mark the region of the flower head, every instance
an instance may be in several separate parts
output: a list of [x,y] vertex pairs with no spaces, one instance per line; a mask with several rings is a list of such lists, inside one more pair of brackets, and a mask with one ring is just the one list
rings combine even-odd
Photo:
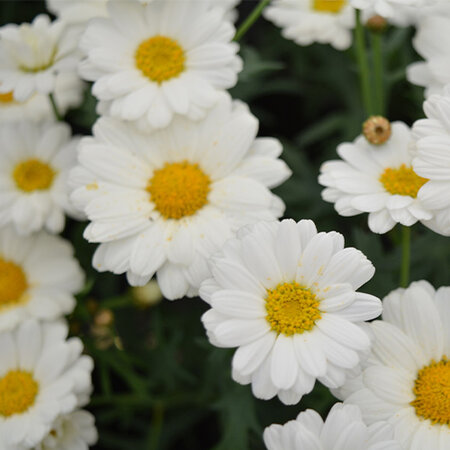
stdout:
[[43,231],[32,236],[19,236],[10,225],[0,228],[0,331],[10,330],[25,320],[31,318],[53,320],[71,312],[75,306],[74,294],[81,289],[84,277],[82,271],[73,255],[73,249],[71,245],[60,237],[49,235]]
[[0,93],[11,93],[16,101],[23,102],[29,99],[33,94],[40,93],[45,95],[54,92],[59,74],[75,72],[79,61],[79,54],[76,47],[77,39],[75,30],[68,30],[64,22],[58,21],[51,22],[47,15],[38,15],[32,23],[19,25],[9,24],[0,28]]
[[365,212],[369,213],[368,223],[371,230],[376,233],[387,233],[397,222],[409,227],[418,221],[427,221],[432,219],[433,215],[420,200],[419,192],[428,180],[415,172],[412,166],[413,154],[411,147],[413,143],[410,130],[405,124],[395,121],[392,125],[392,134],[385,144],[379,145],[370,144],[363,135],[359,137],[352,143],[345,143],[340,145],[337,150],[342,159],[325,162],[322,166],[318,182],[326,187],[322,193],[323,200],[335,203],[335,208],[340,215],[347,216],[352,216]]
[[426,15],[419,23],[417,34],[413,40],[414,47],[419,54],[426,61],[416,62],[407,67],[407,77],[410,82],[420,86],[425,87],[425,94],[427,97],[433,94],[440,94],[446,84],[450,83],[450,55],[448,51],[448,46],[444,43],[450,39],[450,18],[443,15]]
[[351,30],[354,25],[354,11],[347,0],[275,0],[264,10],[264,16],[278,26],[282,28],[282,33],[285,38],[294,40],[298,45],[309,45],[315,42],[324,44],[329,43],[337,49],[343,50],[349,47],[352,41],[352,34]]
[[379,422],[369,426],[363,422],[359,408],[354,405],[345,405],[338,403],[331,408],[325,422],[316,411],[309,409],[299,414],[296,420],[290,421],[283,426],[276,424],[267,427],[264,432],[264,441],[268,450],[301,450],[305,449],[326,450],[346,449],[351,450],[402,450],[400,444],[393,439],[393,428],[385,422]]
[[450,86],[444,90],[444,95],[433,95],[423,104],[427,119],[418,120],[413,127],[413,134],[417,141],[417,151],[413,163],[414,170],[419,175],[429,180],[419,192],[418,197],[425,206],[434,213],[434,218],[423,223],[438,233],[448,236],[450,235],[450,128],[448,120],[450,116]]
[[83,347],[79,338],[67,339],[68,327],[62,322],[41,323],[31,320],[23,323],[13,331],[0,333],[0,346],[2,350],[2,360],[0,370],[0,436],[6,448],[35,448],[50,431],[55,421],[62,415],[69,414],[88,399],[91,389],[90,373],[93,367],[91,357],[81,355]]
[[6,124],[0,127],[0,137],[3,147],[0,153],[0,181],[2,185],[2,197],[0,203],[0,225],[12,224],[19,234],[29,234],[44,228],[53,233],[58,233],[63,229],[65,222],[64,213],[75,215],[79,214],[72,206],[69,200],[67,180],[69,171],[75,163],[76,157],[75,147],[78,139],[71,139],[70,127],[62,123],[50,123],[34,124],[30,122],[21,122],[13,125]]
[[274,139],[256,138],[258,123],[243,104],[231,101],[228,95],[224,95],[203,121],[193,122],[178,116],[168,128],[148,135],[140,133],[133,127],[109,118],[101,118],[94,128],[94,138],[86,138],[80,143],[79,158],[80,166],[74,170],[72,179],[75,186],[72,199],[86,214],[91,222],[84,232],[88,241],[101,243],[95,254],[93,264],[99,271],[126,272],[131,285],[145,285],[156,272],[163,294],[170,299],[195,295],[201,282],[209,273],[207,262],[211,254],[219,249],[226,239],[233,236],[239,227],[260,220],[274,220],[282,215],[284,204],[269,189],[280,184],[290,176],[290,169],[278,158],[282,146]]
[[428,282],[422,281],[413,283],[406,289],[398,289],[390,293],[383,301],[383,319],[371,323],[370,327],[373,338],[373,347],[355,378],[349,377],[347,384],[336,394],[347,403],[359,405],[364,419],[369,425],[381,420],[387,420],[394,428],[394,436],[406,449],[423,448],[432,448],[436,450],[445,450],[450,447],[450,362],[448,358],[450,351],[449,331],[450,327],[450,287],[442,287],[436,291]]
[[126,2],[108,2],[109,18],[95,19],[89,24],[80,44],[88,59],[81,64],[81,74],[86,80],[94,81],[93,94],[102,102],[100,106],[103,112],[126,121],[136,121],[143,129],[164,128],[171,122],[176,113],[194,120],[201,119],[217,100],[221,91],[235,85],[242,63],[237,55],[238,45],[232,42],[234,27],[223,18],[223,11],[219,8],[211,8],[210,2],[161,0],[155,0],[144,5],[134,0]]
[[66,415],[59,416],[52,425],[51,430],[38,446],[34,450],[56,450],[60,449],[69,450],[87,450],[89,446],[93,445],[97,442],[98,434],[95,425],[95,419],[93,415],[87,411],[83,410],[77,410]]
[[355,367],[359,361],[359,352],[368,350],[370,342],[361,325],[363,321],[377,317],[381,312],[380,300],[370,295],[355,291],[373,276],[374,268],[364,255],[354,248],[344,248],[344,239],[338,232],[318,233],[312,221],[303,220],[296,224],[292,219],[280,222],[260,223],[240,231],[237,238],[229,240],[211,262],[212,277],[201,284],[200,295],[212,308],[203,315],[202,320],[212,344],[221,347],[238,347],[233,359],[233,378],[242,385],[251,383],[254,396],[267,400],[277,395],[286,404],[296,404],[303,395],[312,391],[316,378],[328,387],[343,385],[345,377],[345,368]]

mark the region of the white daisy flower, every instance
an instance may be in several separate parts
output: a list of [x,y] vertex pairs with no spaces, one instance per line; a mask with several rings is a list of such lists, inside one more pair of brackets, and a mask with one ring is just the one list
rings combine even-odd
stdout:
[[386,2],[382,3],[377,1],[368,3],[366,0],[362,0],[365,6],[362,12],[362,16],[365,21],[376,15],[380,15],[377,13],[380,9],[389,11],[389,16],[380,16],[385,18],[388,23],[398,27],[416,26],[427,16],[439,14],[450,15],[450,4],[445,0],[441,3],[437,0],[427,0],[412,7],[409,3],[395,3],[389,4]]
[[[107,17],[108,13],[107,6],[108,0],[46,0],[47,9],[60,18],[70,24],[78,24],[86,22],[93,18],[100,17]],[[219,6],[226,13],[226,17],[230,19],[235,17],[233,9],[240,0],[204,0],[209,2],[215,6]],[[141,3],[146,4],[154,0],[139,0]],[[114,0],[118,2],[122,0]]]
[[126,2],[108,2],[109,19],[93,19],[82,38],[80,45],[88,58],[80,65],[80,72],[85,79],[95,81],[92,92],[99,99],[107,102],[103,107],[112,116],[128,121],[139,121],[146,129],[163,128],[169,125],[176,113],[198,121],[218,100],[220,92],[235,85],[238,73],[242,67],[242,60],[236,55],[239,46],[231,41],[235,31],[230,22],[224,20],[221,8],[210,8],[209,2],[156,0],[146,5],[132,0]]
[[351,5],[356,8],[364,11],[368,10],[380,15],[388,19],[395,17],[407,7],[418,7],[424,5],[431,0],[350,0]]
[[196,295],[199,285],[208,274],[207,260],[240,226],[260,220],[273,220],[281,216],[284,210],[284,203],[268,190],[284,182],[291,174],[284,162],[278,159],[282,149],[279,141],[269,138],[256,138],[258,123],[243,104],[233,101],[224,93],[221,99],[202,121],[194,122],[177,115],[170,127],[149,135],[140,133],[132,126],[110,118],[101,118],[94,127],[94,137],[82,140],[79,150],[79,166],[73,173],[74,192],[71,199],[85,212],[91,222],[83,234],[88,241],[102,243],[95,253],[93,264],[98,271],[111,271],[117,274],[126,272],[131,285],[145,285],[156,272],[164,297],[172,299]]
[[371,424],[384,419],[394,426],[394,437],[402,443],[405,449],[416,450],[422,449],[447,450],[450,446],[450,361],[447,357],[450,353],[450,287],[442,287],[436,291],[427,281],[413,282],[408,289],[398,289],[390,293],[383,301],[383,320],[371,323],[370,327],[374,337],[372,350],[368,359],[363,362],[361,375],[355,380],[350,379],[345,394],[347,403],[360,406],[365,422]]
[[354,10],[347,0],[274,0],[264,11],[263,15],[269,20],[282,29],[282,34],[286,39],[290,39],[301,45],[309,45],[315,42],[326,44],[330,44],[338,50],[343,50],[349,48],[352,42],[352,29],[354,26]]
[[433,95],[424,104],[424,109],[427,119],[423,119],[416,122],[413,127],[413,134],[417,141],[417,152],[413,162],[414,171],[419,175],[430,179],[419,191],[418,197],[425,206],[434,213],[434,219],[424,224],[439,233],[448,236],[450,235],[450,121],[450,86],[446,87],[443,95]]
[[450,54],[447,43],[450,42],[450,18],[440,15],[425,16],[419,24],[417,33],[413,40],[413,44],[415,49],[426,61],[416,62],[408,66],[407,71],[407,80],[414,84],[425,87],[425,96],[427,97],[433,94],[440,94],[446,84],[450,83]]
[[354,405],[345,405],[337,402],[331,409],[324,422],[316,411],[309,409],[299,414],[296,420],[290,421],[283,426],[276,424],[267,427],[264,432],[264,441],[268,450],[391,450],[403,450],[399,443],[393,439],[393,428],[385,422],[379,422],[369,426],[363,422],[359,408]]
[[77,139],[71,138],[70,126],[63,123],[52,123],[34,124],[27,121],[15,124],[6,124],[0,127],[0,140],[2,144],[2,150],[0,154],[0,183],[2,190],[0,197],[0,226],[7,224],[12,224],[20,234],[29,234],[44,228],[53,233],[59,233],[64,228],[65,220],[64,212],[75,216],[77,212],[72,206],[69,200],[67,180],[69,170],[75,165]]
[[95,419],[92,414],[85,410],[78,410],[66,415],[59,416],[52,426],[51,430],[39,445],[36,446],[35,450],[86,450],[97,442],[98,438],[98,434],[95,425]]
[[84,276],[79,264],[73,255],[73,249],[70,243],[59,237],[42,232],[32,236],[25,237],[17,235],[12,227],[8,226],[0,228],[0,332],[11,329],[21,322],[29,318],[53,320],[72,312],[75,306],[74,294],[78,292],[83,286]]
[[51,22],[47,15],[38,15],[31,24],[9,24],[0,28],[0,93],[6,93],[13,92],[14,97],[17,101],[22,102],[28,99],[37,92],[45,95],[54,92],[58,73],[75,72],[79,61],[79,55],[76,47],[78,39],[74,30],[68,30],[63,22],[59,21]]
[[108,0],[46,0],[46,6],[49,11],[60,19],[71,25],[76,24],[81,24],[89,21],[90,19],[98,17],[107,17],[107,7],[106,7]]
[[433,217],[432,213],[426,209],[418,196],[419,190],[428,180],[416,174],[412,168],[413,153],[411,148],[412,142],[411,131],[406,125],[400,122],[393,122],[392,127],[392,133],[387,142],[381,145],[370,144],[365,137],[360,136],[352,143],[344,143],[339,146],[337,151],[342,160],[327,161],[322,166],[318,182],[327,188],[322,191],[322,198],[326,201],[334,203],[336,211],[343,216],[352,216],[365,212],[369,213],[368,224],[371,231],[375,233],[385,233],[392,229],[397,222],[407,226],[411,226],[418,221],[427,221]]
[[32,448],[40,443],[51,430],[54,422],[60,416],[74,411],[86,398],[91,389],[91,373],[93,366],[90,356],[80,356],[83,349],[81,341],[77,338],[67,339],[68,328],[64,322],[52,322],[42,323],[31,320],[23,323],[12,332],[0,333],[0,435],[7,449],[18,447]]
[[[15,122],[23,120],[35,121],[51,121],[55,119],[54,112],[49,99],[48,95],[37,93],[33,95],[27,100],[20,102],[14,99],[13,92],[0,94],[0,122]],[[78,107],[81,103],[83,99],[84,84],[76,73],[60,73],[56,79],[55,83],[54,98],[59,112],[63,115],[70,109]]]
[[450,3],[446,0],[425,0],[422,6],[406,6],[399,9],[399,13],[396,14],[396,17],[400,19],[400,15],[405,16],[405,21],[407,25],[411,25],[420,26],[421,22],[430,16],[441,16],[450,17]]
[[373,296],[355,291],[373,276],[375,269],[369,260],[359,251],[353,248],[344,248],[344,237],[336,232],[318,233],[312,220],[303,220],[296,224],[292,219],[279,222],[259,223],[240,232],[239,237],[227,241],[220,254],[216,254],[211,261],[212,278],[201,284],[200,295],[212,308],[201,317],[211,343],[219,347],[238,347],[233,358],[233,379],[242,384],[252,384],[253,393],[257,398],[269,399],[277,395],[285,404],[294,404],[313,389],[316,378],[328,387],[337,387],[345,382],[345,369],[355,367],[360,361],[359,352],[368,350],[371,342],[362,327],[363,322],[381,314],[381,301]]

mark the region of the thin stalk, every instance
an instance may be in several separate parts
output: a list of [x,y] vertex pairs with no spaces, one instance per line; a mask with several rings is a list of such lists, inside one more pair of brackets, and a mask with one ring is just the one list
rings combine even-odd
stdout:
[[62,116],[59,111],[57,106],[56,103],[53,93],[49,93],[49,97],[50,101],[55,117],[58,121],[62,121]]
[[161,435],[164,419],[164,406],[162,402],[157,402],[153,408],[152,420],[151,427],[149,433],[149,450],[157,450],[159,447],[160,435]]
[[375,33],[371,32],[371,40],[373,56],[374,78],[375,100],[375,113],[379,115],[385,115],[384,107],[384,70],[383,66],[382,43],[382,35],[379,33]]
[[367,115],[369,116],[374,114],[371,85],[370,80],[370,73],[365,38],[365,32],[361,21],[360,10],[356,10],[355,44],[356,54],[359,70],[362,96],[365,110]]
[[400,285],[405,288],[409,285],[410,266],[410,254],[411,236],[411,232],[410,227],[402,226],[402,255],[401,268]]
[[263,11],[266,6],[270,3],[270,0],[261,0],[257,6],[253,10],[243,23],[241,25],[237,31],[234,37],[234,41],[239,41],[257,20]]

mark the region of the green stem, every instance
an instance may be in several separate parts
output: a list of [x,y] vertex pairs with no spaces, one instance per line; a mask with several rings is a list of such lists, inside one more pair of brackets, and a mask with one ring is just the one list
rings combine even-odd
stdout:
[[234,41],[239,41],[259,17],[264,9],[270,2],[270,0],[261,0],[260,2],[253,10],[243,23],[241,24],[234,37]]
[[375,33],[371,32],[371,43],[372,45],[373,57],[375,98],[375,104],[376,114],[381,115],[385,115],[384,108],[384,83],[383,66],[382,43],[382,37],[380,33]]
[[410,250],[411,232],[410,227],[402,226],[402,255],[401,270],[400,285],[405,288],[409,285],[410,262]]
[[55,117],[58,121],[62,121],[62,116],[59,111],[57,106],[56,103],[53,93],[49,93],[49,97],[50,101]]
[[157,450],[159,447],[159,442],[164,420],[164,406],[162,402],[158,402],[153,406],[152,422],[149,434],[149,450]]
[[360,81],[363,100],[366,113],[369,116],[374,114],[370,78],[370,73],[365,40],[365,34],[360,15],[360,10],[356,10],[355,44],[357,61],[358,61]]

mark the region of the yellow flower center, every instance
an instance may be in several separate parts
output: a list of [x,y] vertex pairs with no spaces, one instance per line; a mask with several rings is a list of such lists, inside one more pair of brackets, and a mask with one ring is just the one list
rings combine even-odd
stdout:
[[331,13],[336,13],[340,12],[347,2],[347,0],[312,0],[313,4],[313,9],[317,11]]
[[10,103],[14,102],[13,91],[5,93],[0,93],[0,103]]
[[13,177],[18,188],[26,192],[31,192],[37,190],[46,190],[52,185],[55,173],[51,166],[37,159],[29,159],[16,165],[13,172]]
[[416,415],[425,419],[429,419],[433,424],[450,425],[450,361],[445,356],[441,361],[437,362],[433,361],[430,365],[423,367],[418,373],[413,391],[416,397],[410,404],[415,408]]
[[179,219],[186,216],[191,216],[207,204],[207,199],[210,188],[210,179],[200,168],[197,164],[192,164],[185,161],[177,163],[166,163],[163,168],[156,170],[149,181],[146,189],[150,193],[151,199],[162,216],[167,219]]
[[295,282],[289,283],[282,283],[272,290],[267,290],[266,305],[267,314],[266,318],[272,329],[279,334],[282,333],[288,336],[310,330],[314,327],[316,321],[322,317],[319,308],[319,301],[314,293]]
[[12,262],[7,261],[0,257],[0,310],[4,307],[6,307],[20,303],[23,299],[23,296],[28,287],[26,276],[21,267]]
[[185,70],[185,52],[178,42],[170,38],[158,35],[141,42],[135,53],[135,59],[136,67],[141,70],[143,74],[153,81],[161,83],[177,76]]
[[428,179],[421,177],[414,172],[412,168],[403,164],[398,168],[386,168],[380,177],[379,180],[383,185],[386,191],[393,195],[401,195],[416,198],[419,190],[428,180]]
[[0,378],[0,416],[9,417],[15,414],[20,414],[25,412],[34,404],[39,388],[38,384],[34,379],[31,373],[19,370],[15,370],[13,371],[9,371],[4,377]]

